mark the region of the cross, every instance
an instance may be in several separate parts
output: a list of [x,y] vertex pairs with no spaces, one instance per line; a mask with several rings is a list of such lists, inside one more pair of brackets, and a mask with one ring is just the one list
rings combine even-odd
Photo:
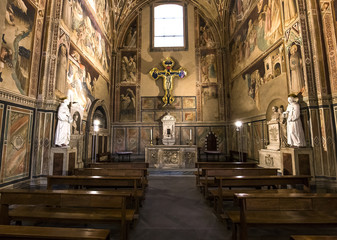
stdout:
[[163,103],[164,101],[164,106],[169,105],[171,105],[174,101],[174,97],[172,96],[173,84],[173,79],[174,77],[178,77],[182,79],[187,75],[187,71],[183,68],[181,67],[177,70],[172,70],[173,67],[175,63],[170,57],[167,57],[162,63],[165,69],[163,70],[159,70],[156,68],[154,68],[149,72],[152,78],[155,80],[159,79],[160,77],[163,78],[163,87],[165,92],[163,98],[162,96]]

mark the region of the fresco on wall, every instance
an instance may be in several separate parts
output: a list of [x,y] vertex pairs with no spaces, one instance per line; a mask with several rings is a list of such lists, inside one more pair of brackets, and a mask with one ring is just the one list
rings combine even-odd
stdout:
[[210,86],[206,87],[202,87],[202,103],[203,109],[202,114],[204,122],[205,121],[215,121],[219,120],[219,106],[218,91],[217,86]]
[[6,132],[4,140],[2,156],[1,167],[1,182],[7,182],[29,176],[30,153],[31,149],[32,127],[32,123],[33,111],[15,107],[8,106],[7,109],[7,113],[8,117],[6,119],[5,132]]
[[71,50],[71,55],[68,62],[67,81],[67,97],[72,103],[72,107],[77,107],[81,112],[88,111],[90,107],[92,102],[94,101],[95,87],[97,81],[100,76],[98,72],[83,58],[82,58],[80,54],[71,47],[70,52]]
[[211,33],[209,25],[205,22],[203,18],[200,17],[199,24],[200,25],[199,40],[200,47],[210,48],[215,47],[215,42],[213,34]]
[[[109,73],[110,69],[110,46],[105,36],[100,29],[96,23],[96,21],[88,10],[86,1],[74,0],[64,0],[63,12],[62,13],[62,18],[65,24],[71,31],[70,35],[72,39],[76,46],[88,56],[92,59],[96,66],[101,68],[105,73]],[[108,4],[106,0],[92,0],[90,5],[95,9],[95,12],[99,19],[106,21],[100,23],[104,26],[106,24],[110,25],[110,19],[108,15],[104,16],[109,13],[109,9]],[[107,79],[109,74],[106,74]]]
[[298,12],[296,2],[295,0],[284,0],[282,1],[283,9],[284,22],[285,26],[286,26],[290,25],[293,21],[297,19],[298,15]]
[[155,116],[154,112],[144,112],[143,110],[142,115],[142,122],[154,122],[154,116]]
[[5,27],[0,40],[0,86],[15,92],[27,95],[29,86],[31,59],[33,47],[33,35],[34,23],[36,11],[32,5],[26,0],[21,0],[17,1],[11,0],[5,0],[0,4],[0,8],[5,8],[6,10],[1,9],[0,12],[6,12],[6,16],[0,24]]
[[196,108],[196,101],[195,97],[183,97],[183,108],[185,109]]
[[120,79],[121,83],[136,83],[137,79],[137,58],[136,53],[130,53],[123,56],[122,55],[121,64],[121,70],[120,68],[121,74]]
[[80,113],[76,111],[73,115],[72,118],[73,116],[73,123],[72,121],[71,131],[73,135],[77,135],[81,133],[81,117]]
[[289,89],[291,93],[293,93],[297,94],[300,92],[304,92],[305,82],[303,72],[303,63],[300,50],[302,48],[296,44],[294,44],[290,47],[288,55],[289,59],[290,78]]
[[214,52],[212,51],[208,51],[210,52],[204,52],[202,53],[200,58],[201,74],[202,83],[217,83],[217,71],[216,56]]
[[129,27],[125,36],[123,43],[123,47],[128,48],[136,48],[137,46],[137,21],[134,21]]
[[57,95],[65,95],[67,92],[66,84],[67,80],[67,76],[68,56],[68,51],[66,45],[62,43],[63,44],[60,44],[58,52],[57,64],[56,77],[56,81],[55,88],[57,89],[55,90],[61,92]]
[[289,93],[288,90],[288,78],[286,72],[286,61],[287,59],[284,53],[285,51],[282,43],[280,46],[258,61],[248,69],[245,71],[231,83],[231,97],[230,102],[237,107],[231,109],[231,113],[232,117],[242,117],[255,116],[261,114],[265,114],[270,101],[277,98],[286,100]]
[[126,87],[120,87],[120,121],[123,122],[131,122],[136,121],[136,87],[128,86]]
[[[232,42],[230,44],[230,53],[232,61],[231,69],[232,77],[234,77],[247,66],[282,37],[281,12],[280,2],[272,0],[260,0],[252,11],[236,34],[234,34]],[[240,10],[242,16],[246,13],[239,6],[236,11]],[[237,16],[241,15],[237,11]],[[242,2],[248,2],[247,0]]]
[[185,122],[191,122],[196,120],[196,113],[193,111],[187,111],[189,112],[185,112],[183,113],[184,121]]
[[142,97],[141,101],[142,103],[142,109],[155,109],[155,104],[157,101],[157,99],[155,98],[146,97]]

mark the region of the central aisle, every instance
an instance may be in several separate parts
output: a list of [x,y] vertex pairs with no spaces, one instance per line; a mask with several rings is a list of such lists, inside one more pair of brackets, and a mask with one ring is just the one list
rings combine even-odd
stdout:
[[200,192],[196,188],[194,176],[153,176],[149,175],[149,185],[146,194],[146,198],[140,210],[140,216],[134,227],[130,232],[130,240],[181,240],[186,239],[201,240],[210,239],[214,240],[221,239],[231,239],[231,232],[226,229],[225,225],[220,222],[212,212],[212,208],[208,206]]

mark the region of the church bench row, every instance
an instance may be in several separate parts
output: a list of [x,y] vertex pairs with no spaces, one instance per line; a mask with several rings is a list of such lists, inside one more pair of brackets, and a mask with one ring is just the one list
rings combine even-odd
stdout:
[[48,227],[27,226],[11,225],[0,225],[0,239],[13,240],[39,240],[43,239],[52,240],[110,240],[110,230],[104,229],[73,228]]
[[309,182],[312,176],[299,176],[287,175],[285,176],[243,176],[221,177],[222,176],[215,177],[215,181],[218,189],[216,190],[218,191],[217,196],[219,196],[217,208],[219,212],[222,212],[223,195],[222,194],[224,188],[240,188],[247,187],[254,188],[271,187],[276,188],[277,186],[281,187],[283,186],[287,187],[289,185],[294,186],[298,185],[302,185],[304,192],[310,192],[310,186]]
[[217,187],[219,183],[215,182],[215,177],[221,177],[242,176],[264,176],[277,175],[277,168],[203,168],[202,170],[202,174],[204,177],[204,179],[200,179],[200,183],[199,186],[203,192],[204,196],[207,197],[208,195],[208,188],[211,187]]
[[53,175],[51,176],[47,176],[47,189],[51,190],[55,186],[60,187],[64,186],[80,188],[86,188],[90,187],[101,188],[109,188],[109,192],[110,191],[123,194],[126,193],[131,195],[134,205],[137,214],[139,209],[141,199],[144,199],[144,186],[142,177],[133,177],[117,176],[113,177],[107,176],[59,176]]
[[335,240],[337,239],[337,235],[333,236],[327,235],[292,235],[291,238],[291,240]]
[[337,225],[337,194],[301,193],[266,194],[256,193],[248,194],[244,193],[234,194],[240,207],[240,211],[228,211],[227,214],[233,224],[232,235],[233,240],[237,239],[237,230],[240,229],[240,239],[244,240],[248,239],[248,226],[279,225],[307,225],[312,227],[332,225]]
[[145,168],[129,169],[125,169],[105,168],[82,168],[80,169],[74,169],[73,172],[74,175],[83,176],[114,176],[118,177],[122,176],[127,177],[140,177],[142,178],[142,182],[145,188],[147,184],[147,169]]
[[90,168],[114,168],[129,169],[140,168],[142,169],[147,168],[149,167],[149,163],[141,162],[111,162],[107,163],[89,163],[88,166]]
[[203,177],[202,169],[207,168],[253,168],[257,167],[257,163],[253,162],[197,162],[196,161],[195,166],[197,169],[196,174],[195,172],[196,178],[196,184],[198,185],[200,182],[200,177]]
[[121,239],[127,239],[127,233],[128,225],[135,219],[135,209],[126,209],[126,204],[127,198],[130,198],[130,194],[112,192],[110,191],[96,191],[74,190],[39,190],[14,189],[10,190],[1,190],[1,201],[0,224],[9,225],[11,220],[19,222],[26,220],[32,221],[53,222],[63,223],[68,222],[79,224],[98,223],[107,223],[118,222],[121,226]]

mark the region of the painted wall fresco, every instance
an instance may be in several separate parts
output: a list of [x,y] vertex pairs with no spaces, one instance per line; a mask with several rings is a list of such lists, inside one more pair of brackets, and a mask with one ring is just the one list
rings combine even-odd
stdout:
[[67,93],[67,97],[72,103],[72,109],[78,109],[82,116],[84,111],[87,112],[95,98],[94,96],[96,87],[96,83],[100,77],[100,74],[75,50],[71,46],[70,51],[71,53],[69,58],[67,70],[67,80],[66,85]]
[[269,103],[274,99],[278,98],[282,99],[286,99],[288,94],[287,81],[287,71],[283,45],[279,45],[265,57],[257,62],[250,68],[243,72],[241,76],[233,81],[231,85],[231,96],[230,101],[232,106],[231,111],[233,117],[254,116],[261,114],[265,114]]
[[7,182],[29,176],[30,155],[31,149],[31,144],[33,124],[33,111],[15,107],[9,106],[8,105],[6,115],[7,113],[5,127],[4,142],[2,151],[1,172],[1,182]]
[[249,15],[243,22],[239,29],[233,36],[232,42],[230,44],[231,66],[231,76],[234,77],[238,74],[256,59],[260,55],[269,48],[283,36],[281,20],[281,8],[280,1],[274,0],[260,0],[250,12],[249,8],[251,4],[247,3],[245,8],[243,7],[245,2],[250,2],[252,1],[246,1],[238,0],[236,3],[236,21],[240,21],[245,18],[249,12]]
[[220,119],[219,112],[219,99],[218,101],[219,95],[217,86],[209,86],[207,87],[203,87],[202,90],[202,96],[203,116],[203,120],[206,121],[216,121]]
[[120,119],[118,119],[122,122],[132,122],[136,121],[136,103],[137,105],[136,98],[136,87],[129,86],[120,88]]
[[[104,30],[109,30],[110,20],[109,14],[110,8],[107,0],[91,0],[87,1],[73,0],[64,0],[63,3],[62,19],[64,24],[69,30],[70,37],[77,48],[83,52],[104,75],[109,80],[110,63],[111,61],[110,56],[111,48],[108,36],[112,35]],[[97,15],[97,19],[93,17]]]
[[0,45],[0,87],[5,88],[11,91],[27,95],[29,89],[31,65],[33,51],[34,27],[36,11],[35,7],[27,0],[14,1],[12,0],[3,0],[0,6],[0,12],[5,12],[5,16],[0,18],[0,25],[5,27],[0,29],[1,36]]

